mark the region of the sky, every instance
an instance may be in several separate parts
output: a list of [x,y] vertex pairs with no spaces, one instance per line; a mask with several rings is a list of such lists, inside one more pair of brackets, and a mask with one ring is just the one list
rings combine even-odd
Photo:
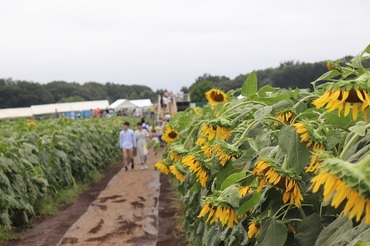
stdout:
[[146,85],[155,90],[163,88],[176,92],[183,86],[190,86],[196,78],[206,73],[214,75],[223,75],[232,78],[255,70],[279,66],[280,62],[289,61],[313,62],[331,59],[339,59],[346,55],[356,55],[370,43],[369,0],[328,0],[324,1],[316,0],[261,0],[257,1],[241,0],[108,0],[0,0],[0,78],[11,78],[15,80],[25,80],[43,83],[58,80],[83,83],[88,81]]

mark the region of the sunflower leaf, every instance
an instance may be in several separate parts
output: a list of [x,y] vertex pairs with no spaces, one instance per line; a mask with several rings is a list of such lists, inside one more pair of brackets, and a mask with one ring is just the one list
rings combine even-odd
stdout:
[[239,180],[246,177],[246,172],[244,171],[238,173],[234,173],[229,176],[225,179],[221,185],[221,190],[223,190],[230,186],[230,185],[234,184]]
[[265,246],[274,245],[278,246],[281,245],[285,245],[286,240],[288,235],[288,232],[285,223],[282,221],[277,220],[276,218],[272,217],[273,218],[268,218],[263,220],[261,226],[261,232],[258,238],[259,245]]
[[245,213],[250,210],[254,207],[260,202],[261,198],[261,193],[255,191],[255,192],[246,196],[246,200],[247,198],[248,200],[241,204],[238,210],[238,213],[236,214],[240,215]]
[[341,74],[339,71],[335,70],[330,70],[332,71],[329,71],[324,74],[314,81],[315,82],[319,81],[328,80],[333,78]]
[[242,96],[249,97],[257,93],[258,88],[256,72],[252,71],[243,83],[241,92]]
[[278,135],[278,141],[279,145],[282,150],[286,155],[287,161],[289,166],[298,174],[302,172],[305,167],[309,164],[311,155],[309,150],[306,146],[306,144],[301,142],[299,136],[291,125],[287,125],[281,130]]

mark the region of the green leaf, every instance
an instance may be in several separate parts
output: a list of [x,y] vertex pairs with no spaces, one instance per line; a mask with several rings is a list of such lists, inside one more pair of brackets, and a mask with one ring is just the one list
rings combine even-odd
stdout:
[[340,75],[341,73],[339,71],[335,70],[330,70],[332,71],[329,71],[322,75],[317,79],[316,78],[315,82],[319,81],[328,80]]
[[315,242],[315,246],[326,246],[333,245],[333,244],[338,236],[339,235],[347,231],[348,230],[352,229],[352,221],[348,220],[348,216],[344,216],[337,219],[324,229],[322,231],[318,237],[317,241]]
[[298,174],[302,172],[305,167],[309,164],[310,160],[311,154],[305,143],[300,142],[300,136],[296,133],[294,128],[290,124],[281,129],[278,135],[278,141],[279,145],[282,150],[286,155],[287,161],[289,166]]
[[241,92],[242,96],[249,97],[254,94],[257,93],[258,88],[257,79],[256,73],[253,70],[248,76],[244,82],[242,86],[242,88]]
[[264,246],[282,246],[285,244],[288,234],[288,232],[285,223],[282,221],[280,221],[273,217],[274,218],[268,218],[263,220],[261,226],[261,232],[258,238],[259,245]]
[[365,122],[361,121],[357,122],[355,126],[349,127],[349,129],[352,133],[353,132],[362,137],[366,135],[366,126]]
[[244,214],[250,210],[260,202],[261,198],[261,193],[255,191],[251,194],[253,195],[249,195],[250,199],[249,199],[243,203],[242,204],[239,208],[237,214],[239,215]]
[[364,51],[365,51],[365,52],[370,54],[370,44],[369,44]]
[[239,180],[246,177],[246,172],[244,171],[238,173],[234,173],[229,176],[225,179],[221,185],[220,189],[223,190],[230,186],[234,184]]
[[239,207],[239,189],[235,186],[231,186],[222,191],[222,192],[220,196],[222,199],[222,200],[226,201],[235,208]]
[[298,232],[295,236],[295,240],[297,245],[304,246],[310,246],[314,245],[316,240],[323,228],[321,224],[321,219],[319,214],[315,213],[303,219],[298,228]]
[[258,109],[254,114],[254,118],[258,121],[264,121],[267,116],[271,113],[273,108],[271,107],[273,106],[265,106],[263,107]]

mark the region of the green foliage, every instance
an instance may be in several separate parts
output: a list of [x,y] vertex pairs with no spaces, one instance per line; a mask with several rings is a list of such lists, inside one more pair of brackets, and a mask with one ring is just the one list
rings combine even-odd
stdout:
[[42,84],[25,81],[14,81],[10,79],[0,79],[0,108],[28,107],[34,105],[62,102],[71,102],[97,100],[108,100],[111,102],[121,98],[130,99],[141,99],[148,98],[152,100],[152,102],[156,102],[159,96],[148,87],[141,85],[132,85],[116,84],[108,82],[106,84],[102,84],[94,82],[88,82],[84,84],[75,83],[70,83],[63,81],[54,81],[46,84]]
[[213,88],[212,82],[208,81],[201,81],[203,82],[196,83],[191,86],[190,86],[189,90],[192,102],[206,102],[205,92]]
[[[370,241],[369,214],[370,185],[367,183],[370,178],[370,149],[369,98],[370,68],[364,68],[361,62],[366,58],[361,55],[342,67],[340,62],[336,62],[339,75],[335,72],[328,73],[321,77],[312,92],[306,89],[293,89],[275,88],[269,85],[263,86],[257,81],[258,72],[253,72],[245,79],[242,87],[227,92],[228,102],[176,114],[168,124],[179,133],[175,140],[167,145],[160,167],[166,172],[166,168],[180,167],[185,179],[180,179],[178,187],[185,210],[185,219],[183,225],[187,232],[190,242],[196,242],[202,245],[321,245],[363,245]],[[352,115],[343,117],[344,103],[348,103],[347,113],[356,110],[363,112],[357,118]],[[280,69],[292,69],[293,64],[286,64]],[[244,96],[241,100],[235,96],[240,92]],[[337,90],[339,82],[346,86]],[[352,98],[345,98],[345,93],[352,94]],[[199,79],[196,84],[210,81]],[[215,77],[219,82],[223,79]],[[329,106],[327,97],[331,99]],[[214,78],[207,75],[206,79]]]
[[49,204],[67,204],[72,202],[76,195],[84,186],[79,184],[90,182],[98,179],[101,171],[115,159],[119,158],[121,154],[118,144],[118,136],[122,123],[114,118],[89,119],[71,120],[66,119],[45,121],[30,121],[20,120],[13,122],[0,122],[0,207],[0,225],[5,228],[27,224],[34,214],[38,212],[44,215],[55,214],[55,209]]

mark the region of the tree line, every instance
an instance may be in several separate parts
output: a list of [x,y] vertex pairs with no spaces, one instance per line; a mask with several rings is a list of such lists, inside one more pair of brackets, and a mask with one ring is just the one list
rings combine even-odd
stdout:
[[[312,85],[311,82],[315,80],[323,74],[328,71],[327,68],[326,61],[322,61],[313,63],[308,63],[296,61],[288,61],[280,64],[280,66],[275,68],[269,68],[255,71],[257,75],[259,88],[260,88],[266,85],[270,85],[274,87],[283,88],[308,88],[312,89]],[[241,74],[235,78],[231,79],[225,76],[215,76],[208,74],[204,74],[203,76],[199,76],[189,88],[192,102],[205,102],[204,92],[216,87],[226,92],[230,90],[240,88],[248,75],[249,74]],[[344,62],[348,62],[354,57],[350,56],[347,56],[341,59]],[[363,65],[366,67],[370,67],[370,59],[363,61]]]
[[111,103],[118,99],[141,99],[150,98],[154,104],[157,100],[157,92],[154,92],[150,87],[142,85],[128,85],[111,83],[109,82],[104,84],[93,82],[88,82],[83,84],[75,83],[76,82],[70,83],[63,81],[55,81],[45,84],[43,84],[21,80],[15,81],[11,79],[0,79],[0,108],[5,108],[28,107],[32,105],[66,102],[71,102],[97,100],[109,100]]

